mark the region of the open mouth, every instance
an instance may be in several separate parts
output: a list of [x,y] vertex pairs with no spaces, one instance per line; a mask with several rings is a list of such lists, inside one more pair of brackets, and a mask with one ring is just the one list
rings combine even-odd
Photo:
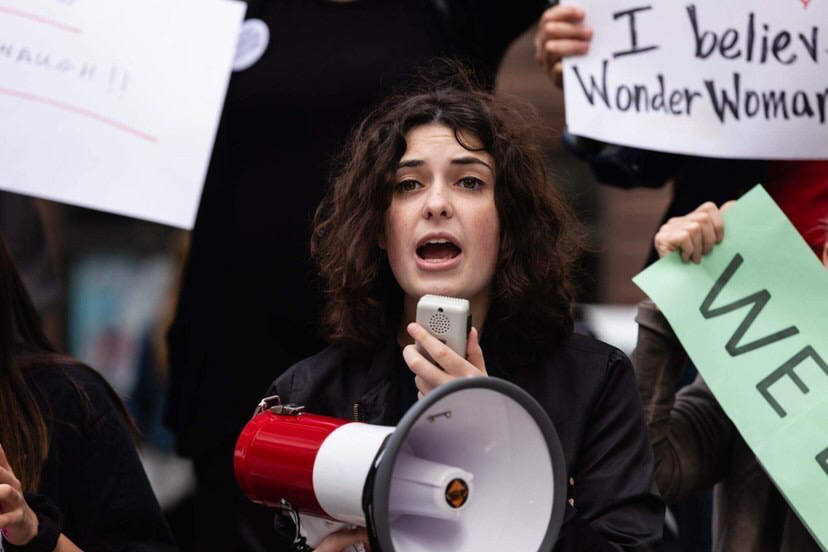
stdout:
[[431,262],[439,262],[449,260],[459,255],[462,251],[459,246],[447,239],[430,239],[416,249],[417,256],[426,261]]

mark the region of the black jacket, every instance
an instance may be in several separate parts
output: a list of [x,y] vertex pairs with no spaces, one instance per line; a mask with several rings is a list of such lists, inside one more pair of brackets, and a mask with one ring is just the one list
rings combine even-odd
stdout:
[[[555,426],[563,448],[569,477],[574,478],[574,487],[569,490],[575,505],[567,511],[556,550],[651,550],[660,538],[664,509],[653,482],[654,463],[632,367],[625,355],[616,349],[582,335],[572,334],[561,343],[545,351],[533,365],[517,370],[509,370],[486,355],[488,374],[511,381],[529,392],[543,407]],[[292,367],[273,383],[267,394],[278,394],[283,401],[304,405],[309,412],[381,425],[396,425],[400,414],[396,367],[399,363],[400,347],[390,338],[380,351],[360,350],[342,345],[334,345]]]

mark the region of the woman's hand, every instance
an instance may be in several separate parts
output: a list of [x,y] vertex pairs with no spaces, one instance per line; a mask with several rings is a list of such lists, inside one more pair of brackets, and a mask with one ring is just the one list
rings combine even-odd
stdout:
[[536,60],[557,86],[563,87],[562,59],[568,56],[583,55],[587,53],[592,35],[592,30],[581,22],[585,15],[584,9],[573,6],[565,6],[557,5],[546,10],[540,19],[534,40]]
[[10,543],[16,545],[24,545],[28,543],[38,534],[38,521],[36,515],[27,504],[24,498],[21,486],[7,460],[4,450],[0,446],[0,513],[0,529],[2,529],[3,538]]
[[654,239],[654,246],[660,257],[679,249],[683,261],[691,260],[695,263],[699,263],[703,255],[709,253],[715,244],[720,242],[724,235],[724,226],[722,213],[734,204],[734,201],[729,201],[719,209],[713,202],[706,202],[690,213],[684,216],[671,218],[659,229]]
[[466,358],[462,357],[446,345],[437,339],[417,323],[409,323],[406,329],[410,336],[434,359],[434,364],[418,351],[416,345],[408,345],[403,350],[403,357],[410,369],[415,375],[415,382],[421,397],[439,385],[460,377],[487,376],[482,350],[480,348],[477,328],[472,328],[468,335]]
[[346,529],[335,532],[325,537],[314,550],[316,552],[342,552],[351,545],[362,544],[365,549],[369,551],[369,537],[365,528],[357,528],[355,529]]

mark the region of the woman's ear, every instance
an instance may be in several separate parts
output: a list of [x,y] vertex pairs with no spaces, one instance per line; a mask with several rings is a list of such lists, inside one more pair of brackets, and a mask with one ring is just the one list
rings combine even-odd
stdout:
[[825,267],[828,268],[828,241],[826,241],[826,242],[823,246],[822,257],[822,261]]

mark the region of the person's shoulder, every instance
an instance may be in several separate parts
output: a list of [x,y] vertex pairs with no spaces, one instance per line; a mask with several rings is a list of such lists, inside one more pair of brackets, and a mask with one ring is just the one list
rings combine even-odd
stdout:
[[632,365],[627,355],[618,348],[590,336],[573,332],[557,344],[545,357],[545,364],[547,369],[563,370],[578,379],[585,379],[596,383],[623,376],[628,372],[632,373]]
[[87,366],[69,359],[64,360],[60,359],[53,362],[39,364],[24,368],[26,377],[38,387],[54,395],[72,394],[85,387],[98,385],[103,378],[96,372]]
[[283,373],[277,381],[287,378],[293,379],[300,378],[309,377],[315,374],[340,366],[348,355],[348,348],[341,344],[331,344],[315,354],[305,358],[295,363]]
[[352,361],[354,356],[359,354],[353,348],[339,342],[328,346],[317,353],[294,364],[279,376],[271,385],[268,394],[277,394],[283,396],[291,396],[295,390],[308,388],[316,383],[330,380],[341,368]]
[[594,363],[605,367],[609,364],[613,365],[619,362],[629,362],[626,355],[616,347],[599,340],[590,336],[573,332],[559,343],[557,348],[560,354],[579,357],[589,364]]
[[65,413],[75,412],[84,413],[93,418],[112,409],[117,396],[109,384],[99,372],[84,364],[70,359],[31,367],[26,370],[28,378],[41,398],[55,415],[61,416]]

